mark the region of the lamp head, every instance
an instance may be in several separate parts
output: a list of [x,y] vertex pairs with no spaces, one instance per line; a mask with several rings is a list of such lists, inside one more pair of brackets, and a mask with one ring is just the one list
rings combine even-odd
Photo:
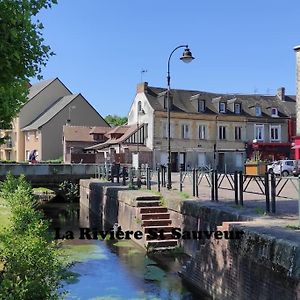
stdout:
[[191,53],[189,48],[187,47],[186,47],[181,58],[180,58],[183,62],[187,63],[191,62],[194,58],[192,55],[192,53]]

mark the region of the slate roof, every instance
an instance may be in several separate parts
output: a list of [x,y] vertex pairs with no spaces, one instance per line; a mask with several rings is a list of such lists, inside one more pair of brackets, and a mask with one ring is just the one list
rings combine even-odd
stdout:
[[81,94],[72,94],[74,95],[69,95],[59,98],[53,105],[48,108],[42,113],[30,124],[23,128],[22,127],[22,131],[35,130],[36,130],[48,122],[58,113],[66,106],[70,103],[77,97]]
[[[271,108],[278,108],[278,117],[295,117],[296,113],[296,96],[285,96],[285,101],[280,100],[278,96],[251,94],[227,94],[215,93],[200,91],[189,90],[171,89],[171,96],[173,99],[173,105],[171,111],[177,112],[194,113],[199,113],[197,110],[197,105],[193,104],[192,100],[205,100],[206,111],[203,113],[208,114],[220,114],[218,111],[218,102],[222,101],[227,103],[227,110],[225,115],[236,115],[229,107],[230,102],[235,101],[242,104],[241,116],[256,117],[254,108],[257,104],[262,108],[262,117],[266,116],[271,117]],[[152,108],[156,111],[166,111],[163,105],[164,101],[164,97],[166,97],[166,89],[158,87],[152,87],[148,86],[145,94]]]
[[35,96],[45,88],[52,82],[58,78],[52,78],[54,79],[45,80],[41,81],[30,86],[29,91],[28,98],[31,99]]

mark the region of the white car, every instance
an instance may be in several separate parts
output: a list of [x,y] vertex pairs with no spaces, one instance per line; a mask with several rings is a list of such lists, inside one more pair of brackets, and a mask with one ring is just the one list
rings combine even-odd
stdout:
[[293,174],[293,172],[295,164],[295,160],[278,160],[280,161],[275,161],[267,166],[267,170],[269,174],[273,173],[277,175],[287,176]]

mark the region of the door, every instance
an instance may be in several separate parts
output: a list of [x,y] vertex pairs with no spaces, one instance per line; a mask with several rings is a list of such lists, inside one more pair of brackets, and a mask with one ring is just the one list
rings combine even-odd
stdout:
[[171,155],[171,171],[173,172],[177,172],[178,170],[178,153],[176,152],[172,152]]
[[181,152],[179,156],[179,162],[180,166],[179,167],[183,170],[187,169],[186,168],[186,153],[182,152]]
[[198,167],[202,168],[205,167],[206,163],[206,160],[205,153],[198,153]]
[[218,163],[217,168],[219,172],[224,172],[225,170],[225,153],[218,153]]
[[160,164],[166,166],[167,166],[168,162],[168,154],[164,152],[162,154],[161,152],[160,159]]

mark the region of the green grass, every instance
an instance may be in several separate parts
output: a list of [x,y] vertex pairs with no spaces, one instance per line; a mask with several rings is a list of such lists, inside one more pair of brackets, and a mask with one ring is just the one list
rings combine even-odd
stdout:
[[264,210],[262,208],[258,207],[255,208],[255,213],[259,215],[265,215],[266,214]]
[[286,228],[296,230],[300,230],[300,224],[299,226],[291,225],[287,225]]
[[39,188],[35,188],[31,189],[34,191],[32,192],[48,193],[56,193],[52,190],[44,187],[37,187]]
[[9,221],[10,214],[10,210],[9,208],[5,206],[4,200],[1,197],[0,199],[0,232],[6,227],[10,225],[10,219]]
[[182,199],[186,199],[190,198],[190,195],[188,193],[184,192],[178,192],[178,194]]

